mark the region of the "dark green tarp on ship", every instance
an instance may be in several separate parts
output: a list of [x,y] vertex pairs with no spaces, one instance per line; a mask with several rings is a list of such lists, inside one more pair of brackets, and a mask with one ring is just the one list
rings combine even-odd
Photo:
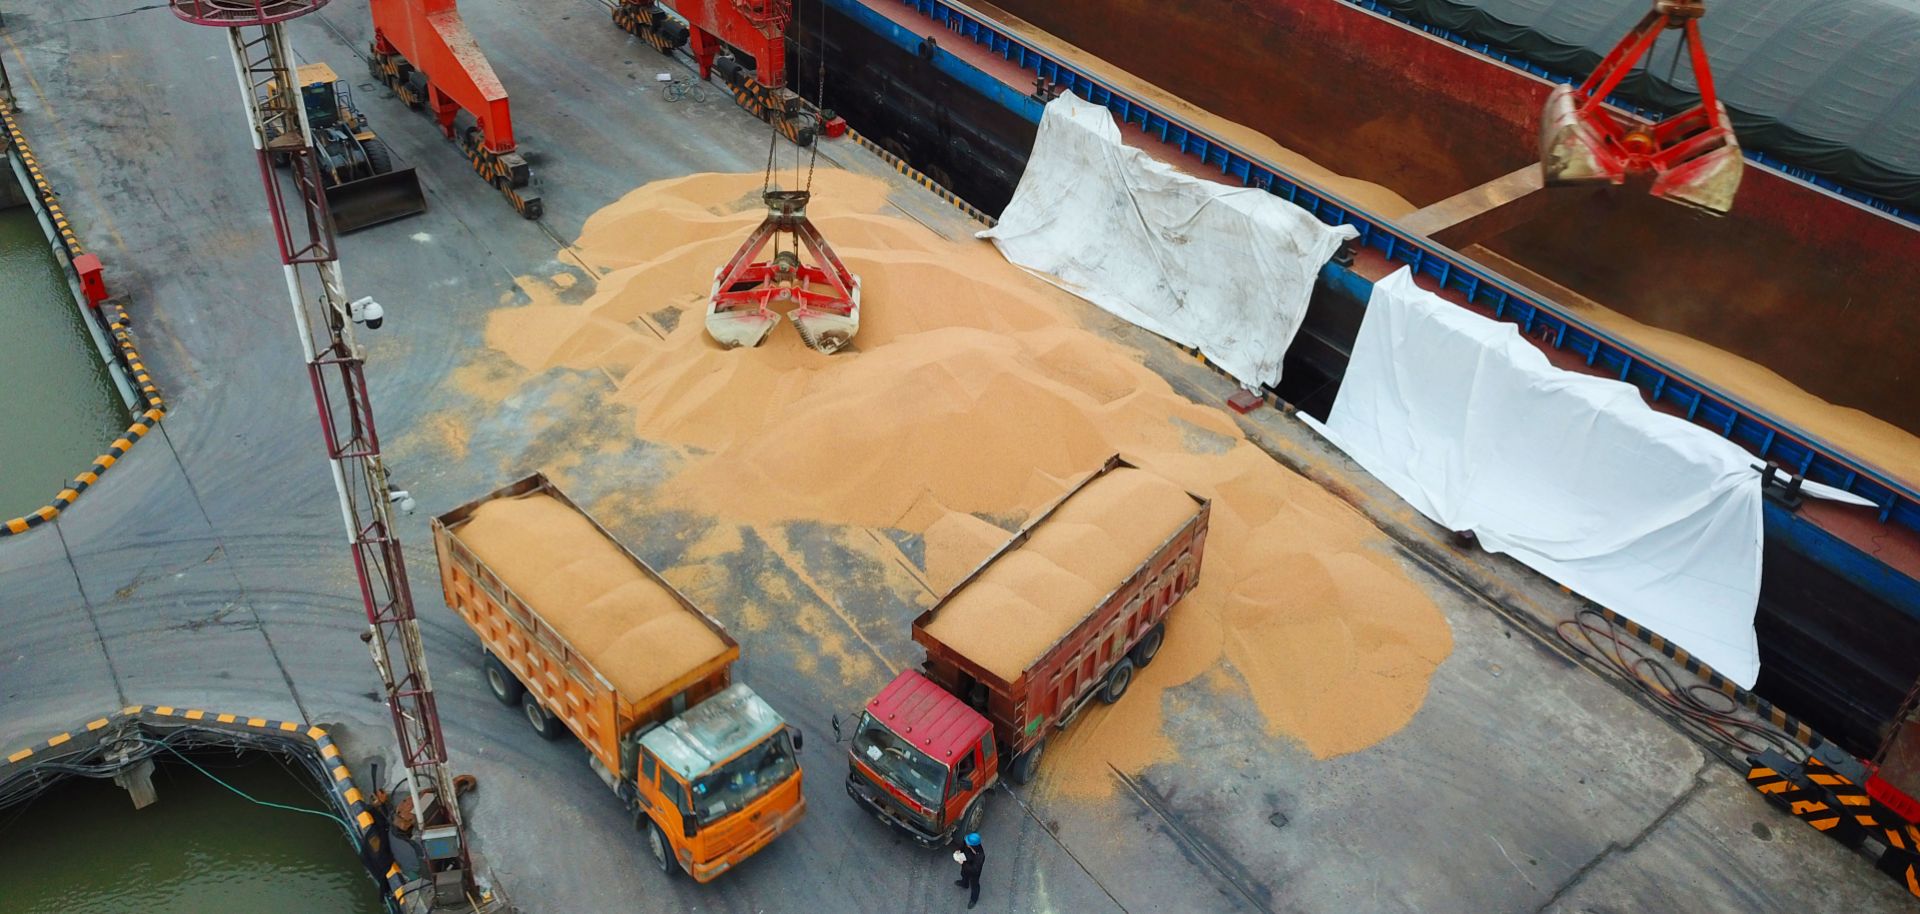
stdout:
[[[1920,213],[1920,0],[1707,0],[1702,30],[1718,92],[1730,112],[1742,146],[1768,154],[1910,211]],[[1444,28],[1471,41],[1487,43],[1560,74],[1583,78],[1651,6],[1651,0],[1378,0],[1409,18]],[[1697,101],[1697,87],[1684,56],[1668,79],[1679,33],[1665,35],[1616,95],[1653,110],[1676,111]]]

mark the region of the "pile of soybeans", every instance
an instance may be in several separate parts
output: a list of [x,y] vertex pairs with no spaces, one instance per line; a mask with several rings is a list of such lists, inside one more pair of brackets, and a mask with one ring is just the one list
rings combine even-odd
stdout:
[[637,703],[725,653],[727,646],[666,587],[599,531],[590,519],[550,495],[535,493],[485,503],[452,532],[494,573],[605,676],[623,698]]
[[926,628],[942,642],[1010,684],[1096,608],[1199,512],[1201,505],[1180,487],[1142,470],[1118,466],[1073,493],[1036,526],[1021,546],[997,557],[965,588],[953,593]]
[[[1164,691],[1194,681],[1248,698],[1271,735],[1293,738],[1319,758],[1365,749],[1406,725],[1425,698],[1430,676],[1451,650],[1450,630],[1435,605],[1394,559],[1383,535],[1349,505],[1270,459],[1221,408],[1193,403],[1142,363],[1142,354],[1087,327],[1112,319],[1004,261],[988,242],[946,238],[890,210],[884,181],[825,168],[815,177],[811,218],[862,281],[862,326],[850,347],[830,356],[809,350],[784,323],[757,349],[723,350],[703,333],[704,302],[714,273],[762,217],[759,175],[702,174],[643,186],[590,218],[576,246],[581,258],[606,274],[584,304],[565,304],[536,280],[522,281],[534,303],[500,308],[489,317],[486,341],[532,374],[573,368],[611,379],[609,399],[630,408],[633,437],[673,451],[673,474],[646,496],[648,504],[764,531],[798,521],[922,537],[926,582],[941,594],[1006,541],[1011,526],[1043,509],[1115,452],[1178,487],[1213,500],[1211,531],[1199,586],[1171,613],[1164,648],[1121,703],[1083,716],[1049,748],[1048,776],[1068,790],[1106,791],[1106,765],[1132,771],[1177,754],[1163,731]],[[1100,538],[1086,536],[1055,560],[1064,565],[1098,566]],[[863,700],[875,683],[846,683],[848,701]],[[1014,621],[981,639],[1017,641]]]

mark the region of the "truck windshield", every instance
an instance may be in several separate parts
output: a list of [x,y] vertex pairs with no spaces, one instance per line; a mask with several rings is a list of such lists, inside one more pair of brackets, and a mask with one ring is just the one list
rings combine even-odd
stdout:
[[792,775],[797,769],[789,734],[784,728],[765,741],[749,749],[730,762],[693,781],[692,803],[700,824],[707,824],[740,809]]
[[873,769],[913,796],[925,807],[938,808],[947,778],[947,768],[904,740],[871,715],[866,713],[853,740],[853,752]]

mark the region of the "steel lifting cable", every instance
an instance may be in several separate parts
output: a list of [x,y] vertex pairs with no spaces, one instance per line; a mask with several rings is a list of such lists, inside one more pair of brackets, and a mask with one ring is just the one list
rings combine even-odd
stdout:
[[[1689,42],[1686,33],[1683,29],[1675,43],[1673,55],[1670,61],[1667,82],[1670,86],[1675,86],[1674,78],[1677,73],[1677,67],[1682,54],[1687,49]],[[1696,73],[1696,82],[1698,77]]]
[[1653,650],[1632,637],[1623,637],[1617,626],[1596,608],[1582,609],[1575,618],[1560,622],[1556,629],[1560,638],[1585,656],[1605,662],[1663,704],[1692,730],[1735,747],[1748,756],[1770,747],[1791,758],[1804,758],[1808,751],[1799,742],[1771,728],[1735,715],[1741,706],[1731,696],[1705,683],[1682,684]]
[[778,129],[769,122],[769,147],[767,161],[763,177],[763,192],[769,191],[773,189],[772,181],[777,143],[779,136]]
[[[819,9],[819,16],[815,27],[818,34],[816,45],[816,61],[817,69],[815,109],[823,114],[827,111],[824,94],[825,59],[826,49],[825,35],[827,14],[826,7],[826,0],[820,0]],[[810,193],[815,166],[817,162],[819,145],[823,138],[825,123],[820,118],[816,118],[816,131],[811,144],[812,152],[804,188]]]

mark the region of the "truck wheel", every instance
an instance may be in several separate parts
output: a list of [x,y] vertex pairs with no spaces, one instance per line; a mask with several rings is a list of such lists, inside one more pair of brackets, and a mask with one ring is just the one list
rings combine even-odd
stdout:
[[519,702],[526,691],[513,672],[495,656],[488,653],[485,662],[485,673],[488,684],[496,699],[504,704],[513,705]]
[[648,845],[651,853],[662,872],[671,879],[678,867],[670,843],[657,823],[648,819]]
[[1115,704],[1128,689],[1133,678],[1135,670],[1134,661],[1128,658],[1122,658],[1110,671],[1100,697],[1107,704]]
[[542,708],[537,699],[530,691],[521,695],[521,706],[533,730],[543,738],[550,741],[559,739],[565,728],[557,719]]
[[1136,667],[1143,668],[1150,664],[1157,654],[1162,645],[1164,637],[1164,622],[1154,626],[1135,647],[1131,653],[1131,657]]
[[1015,759],[1008,773],[1009,777],[1015,784],[1024,786],[1030,782],[1036,774],[1039,762],[1043,754],[1046,741],[1042,740],[1026,752]]
[[966,834],[978,832],[984,817],[985,793],[976,798],[960,820],[956,833],[963,841]]

